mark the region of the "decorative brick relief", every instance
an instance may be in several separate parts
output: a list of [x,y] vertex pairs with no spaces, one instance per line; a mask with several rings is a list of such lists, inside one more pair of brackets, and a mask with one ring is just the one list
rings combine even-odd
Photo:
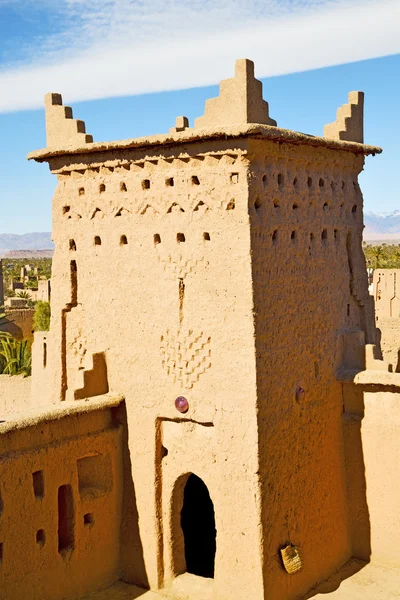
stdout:
[[185,332],[181,330],[173,332],[168,330],[161,336],[160,351],[162,359],[162,366],[170,377],[172,377],[174,383],[179,383],[184,389],[191,389],[199,379],[201,375],[207,371],[212,366],[211,357],[211,337],[206,335],[204,332],[194,333],[192,329]]
[[158,260],[163,267],[165,271],[170,273],[175,276],[179,279],[183,279],[189,274],[195,271],[197,267],[201,264],[205,262],[204,256],[198,258],[192,257],[185,257],[181,254],[174,256],[170,255],[164,256],[158,254]]

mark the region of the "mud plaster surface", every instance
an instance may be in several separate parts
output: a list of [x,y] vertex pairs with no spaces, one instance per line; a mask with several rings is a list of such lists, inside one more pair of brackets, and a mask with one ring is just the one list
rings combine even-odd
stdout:
[[[303,600],[312,599],[321,600],[392,600],[400,598],[400,570],[386,568],[375,564],[369,564],[350,577],[341,581],[352,570],[358,567],[357,561],[351,561],[345,567],[322,584],[318,588],[303,598]],[[196,594],[196,586],[192,587],[192,592],[190,596],[179,594],[171,595],[172,590],[161,592],[142,591],[142,589],[119,582],[106,590],[87,596],[83,600],[143,600],[159,600],[168,598],[170,600],[207,600],[212,595],[207,595],[211,590],[210,586],[206,587],[208,582],[204,579],[205,585],[200,585],[204,582],[199,582]],[[186,586],[182,583],[181,590]]]

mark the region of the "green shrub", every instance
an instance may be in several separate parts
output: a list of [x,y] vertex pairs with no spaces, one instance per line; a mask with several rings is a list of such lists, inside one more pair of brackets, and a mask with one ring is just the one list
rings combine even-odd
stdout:
[[50,305],[48,302],[38,301],[35,306],[35,310],[33,318],[33,325],[35,331],[49,331],[50,327]]

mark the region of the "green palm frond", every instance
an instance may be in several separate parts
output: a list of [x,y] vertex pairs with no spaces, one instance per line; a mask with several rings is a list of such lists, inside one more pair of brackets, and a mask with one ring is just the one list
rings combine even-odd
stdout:
[[0,332],[0,369],[4,374],[15,375],[22,375],[27,376],[31,374],[31,354],[27,340],[16,340],[7,332]]

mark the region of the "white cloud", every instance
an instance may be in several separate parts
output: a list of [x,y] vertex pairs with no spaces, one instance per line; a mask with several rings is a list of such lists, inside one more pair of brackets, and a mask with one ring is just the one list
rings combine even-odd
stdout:
[[[314,0],[194,0],[185,3],[174,0],[65,0],[58,8],[64,26],[61,34],[48,36],[40,40],[41,47],[35,49],[36,60],[22,66],[1,68],[0,73],[0,112],[41,107],[44,94],[49,91],[62,92],[66,102],[187,88],[212,84],[232,75],[234,59],[247,56],[255,61],[257,77],[263,77],[305,70],[393,54],[400,52],[400,3],[396,0],[358,0],[338,1]],[[49,1],[40,0],[44,6]]]

